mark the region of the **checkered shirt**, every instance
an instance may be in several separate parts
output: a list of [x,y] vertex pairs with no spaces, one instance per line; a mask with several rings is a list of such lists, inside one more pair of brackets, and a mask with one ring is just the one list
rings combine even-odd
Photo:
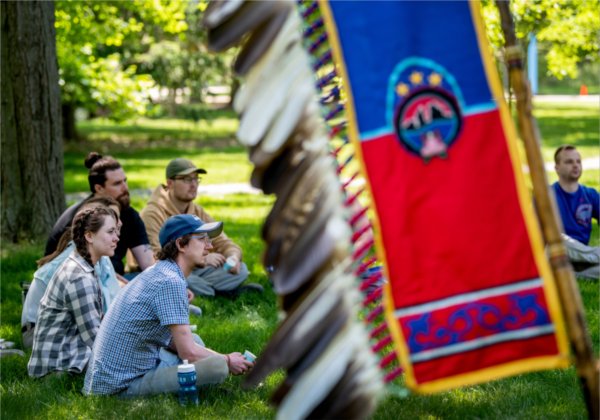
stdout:
[[171,260],[158,262],[137,276],[123,289],[111,306],[100,327],[86,375],[83,392],[87,394],[115,394],[127,389],[133,380],[146,374],[158,366],[160,348],[169,346],[172,338],[169,325],[189,325],[189,313],[185,278],[179,266]]
[[33,341],[33,349],[28,365],[28,374],[33,377],[41,377],[53,371],[65,371],[82,374],[91,355],[91,349],[100,324],[102,313],[102,302],[100,286],[92,267],[74,250],[57,270],[51,279],[40,303]]

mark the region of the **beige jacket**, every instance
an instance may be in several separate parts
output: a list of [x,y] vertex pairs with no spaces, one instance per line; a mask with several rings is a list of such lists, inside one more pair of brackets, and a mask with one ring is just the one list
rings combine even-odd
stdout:
[[[146,206],[140,213],[140,215],[145,225],[149,240],[154,253],[160,251],[159,234],[160,230],[167,218],[179,214],[174,204],[170,200],[167,189],[164,185],[159,185],[154,191]],[[242,259],[242,253],[241,248],[230,239],[224,232],[213,240],[213,252],[221,254],[227,257],[236,256],[240,262]],[[197,204],[192,202],[188,207],[187,213],[192,214],[197,216],[205,222],[210,222],[215,221],[202,207]]]

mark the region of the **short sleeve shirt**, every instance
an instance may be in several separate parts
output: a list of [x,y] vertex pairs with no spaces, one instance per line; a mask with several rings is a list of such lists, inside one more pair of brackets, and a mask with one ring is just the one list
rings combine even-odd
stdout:
[[553,189],[560,214],[565,233],[572,238],[586,245],[589,243],[592,227],[592,218],[599,220],[600,197],[599,192],[592,188],[580,185],[577,191],[570,193],[563,190],[558,182],[553,184]]
[[189,318],[186,283],[183,273],[174,261],[160,261],[140,274],[123,289],[111,306],[100,327],[84,383],[84,394],[114,394],[125,390],[133,380],[146,374],[158,365],[160,348],[169,346],[172,338],[169,325],[189,325]]
[[119,274],[124,274],[124,267],[123,260],[128,250],[136,247],[140,245],[149,245],[149,241],[147,235],[144,223],[136,210],[131,207],[128,207],[121,210],[121,220],[122,224],[120,236],[118,244],[114,254],[111,258],[115,271]]

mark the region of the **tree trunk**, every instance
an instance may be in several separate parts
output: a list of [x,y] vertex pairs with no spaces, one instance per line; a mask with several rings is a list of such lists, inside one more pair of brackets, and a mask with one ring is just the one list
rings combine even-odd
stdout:
[[63,154],[60,97],[54,23],[54,3],[45,1],[25,2],[1,2],[1,144],[2,148],[1,165],[1,199],[2,235],[13,242],[23,238],[34,239],[47,235],[65,205],[63,171]]
[[63,138],[67,141],[78,141],[79,137],[76,129],[75,118],[75,111],[76,107],[72,104],[68,103],[62,103],[62,122]]

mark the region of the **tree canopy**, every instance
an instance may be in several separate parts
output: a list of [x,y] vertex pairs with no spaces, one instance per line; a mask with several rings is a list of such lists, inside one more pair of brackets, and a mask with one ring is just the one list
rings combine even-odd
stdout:
[[[206,34],[200,22],[209,0],[137,0],[121,2],[104,1],[88,2],[66,1],[56,1],[56,20],[57,48],[63,104],[84,108],[93,114],[107,115],[118,120],[145,113],[151,100],[149,93],[167,89],[173,102],[176,92],[184,92],[187,99],[201,103],[205,88],[212,84],[232,85],[234,78],[229,68],[231,56],[209,54],[206,48]],[[596,0],[511,0],[518,38],[526,45],[534,34],[545,50],[548,74],[558,79],[577,77],[580,62],[600,62],[598,36],[600,29],[600,6]],[[498,58],[504,43],[497,10],[493,0],[483,0],[483,13],[487,31]]]
[[[511,8],[514,18],[517,37],[526,48],[533,34],[541,44],[545,46],[548,74],[560,80],[566,77],[574,78],[578,76],[580,62],[599,62],[600,4],[597,0],[571,0],[567,1],[547,0],[511,0]],[[487,0],[483,6],[483,12],[489,39],[496,51],[500,50],[504,44],[498,11],[493,1]]]
[[60,81],[63,103],[84,108],[94,114],[109,113],[110,117],[118,120],[145,113],[153,88],[179,89],[187,88],[194,94],[208,83],[227,81],[228,72],[227,57],[209,55],[204,45],[206,36],[199,22],[208,2],[183,0],[169,1],[136,0],[123,2],[102,1],[90,2],[58,1],[56,7],[57,52],[60,69]]

